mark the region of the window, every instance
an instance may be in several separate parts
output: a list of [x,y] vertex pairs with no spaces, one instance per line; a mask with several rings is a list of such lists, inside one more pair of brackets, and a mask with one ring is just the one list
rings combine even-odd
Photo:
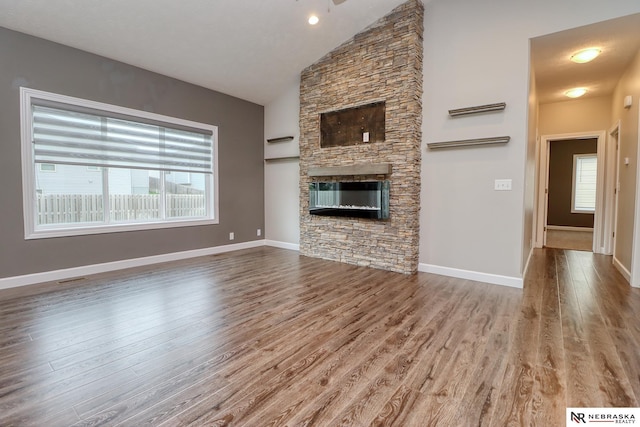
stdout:
[[217,223],[217,130],[215,126],[25,88],[21,88],[21,104],[25,238],[38,238]]
[[572,201],[572,213],[595,213],[596,196],[597,154],[576,154],[573,158],[573,178]]

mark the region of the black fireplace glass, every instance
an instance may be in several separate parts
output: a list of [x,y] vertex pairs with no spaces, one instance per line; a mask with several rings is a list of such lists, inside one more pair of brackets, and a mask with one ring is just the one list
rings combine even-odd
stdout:
[[362,218],[385,219],[389,218],[389,181],[362,181],[360,182],[314,182],[309,185],[310,208],[310,214],[316,215],[357,217]]

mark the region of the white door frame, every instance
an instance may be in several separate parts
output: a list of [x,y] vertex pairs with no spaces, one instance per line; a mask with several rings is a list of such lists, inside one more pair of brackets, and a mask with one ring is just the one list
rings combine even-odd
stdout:
[[636,188],[635,209],[633,233],[631,261],[631,271],[630,284],[634,287],[640,288],[640,166],[640,110],[639,108],[638,129],[638,140],[637,142],[638,146],[636,164]]
[[[606,141],[606,131],[593,131],[591,132],[584,132],[548,135],[544,135],[540,138],[539,149],[539,162],[537,166],[540,172],[539,176],[536,213],[535,247],[542,248],[546,242],[547,207],[549,167],[549,145],[551,141],[573,139],[597,139],[597,163],[596,208],[594,222],[593,253],[607,253],[607,236],[602,236],[602,230],[607,228],[605,224],[607,218],[604,214],[604,199],[606,159],[605,153]],[[608,243],[610,246],[610,237]]]
[[541,248],[546,245],[546,229],[548,198],[548,182],[549,160],[548,151],[549,153],[549,140],[542,136],[538,141],[538,145],[537,154],[538,164],[536,165],[538,182],[537,181],[536,210],[535,220],[536,228],[534,231],[534,247]]
[[605,214],[607,218],[606,226],[602,233],[606,236],[610,236],[610,243],[607,254],[612,254],[615,260],[616,248],[615,244],[617,231],[618,193],[619,183],[619,171],[618,166],[620,162],[619,145],[620,127],[622,123],[618,120],[614,126],[610,129],[608,137],[607,155],[606,166],[607,164],[605,193],[606,193],[606,210]]

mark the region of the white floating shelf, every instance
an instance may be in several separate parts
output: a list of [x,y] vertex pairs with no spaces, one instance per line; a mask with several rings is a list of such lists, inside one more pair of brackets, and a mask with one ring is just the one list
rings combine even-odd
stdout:
[[472,146],[483,145],[498,144],[502,144],[506,143],[510,141],[510,136],[501,136],[499,137],[485,138],[481,138],[462,140],[448,141],[429,143],[427,145],[429,149],[437,149],[450,148]]
[[496,111],[500,111],[506,109],[506,103],[502,102],[502,103],[489,104],[477,106],[448,110],[450,117],[457,117],[466,115],[477,114]]
[[267,139],[267,142],[270,143],[286,142],[291,141],[294,139],[294,136],[283,136],[285,137],[280,137]]
[[264,160],[268,162],[268,161],[272,161],[285,160],[299,159],[299,155],[294,155],[296,156],[285,156],[277,157],[265,158]]

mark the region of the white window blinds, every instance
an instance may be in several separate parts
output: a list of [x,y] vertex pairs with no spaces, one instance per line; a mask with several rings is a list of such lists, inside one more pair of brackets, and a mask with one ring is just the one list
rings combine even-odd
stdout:
[[597,154],[588,154],[586,155],[574,155],[573,199],[573,203],[572,212],[595,212],[596,196],[597,162]]
[[212,133],[203,130],[183,129],[167,127],[162,124],[148,123],[86,112],[82,112],[43,105],[33,105],[33,130],[34,160],[38,163],[79,165],[203,173],[213,174],[212,156],[213,150]]

